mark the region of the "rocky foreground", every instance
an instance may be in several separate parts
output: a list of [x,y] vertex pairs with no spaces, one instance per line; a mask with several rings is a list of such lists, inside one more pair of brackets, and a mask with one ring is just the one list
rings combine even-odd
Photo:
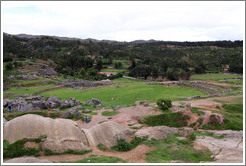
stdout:
[[[136,132],[126,126],[110,120],[99,123],[89,128],[85,129],[80,128],[76,122],[66,119],[53,119],[31,114],[28,114],[23,116],[15,118],[5,123],[4,126],[3,139],[9,141],[7,142],[12,143],[23,138],[37,138],[41,135],[46,135],[46,138],[42,139],[40,143],[29,142],[25,143],[25,148],[49,149],[53,152],[64,152],[68,150],[80,151],[92,149],[101,143],[108,147],[116,145],[118,138],[123,138],[129,142],[134,136],[143,137],[147,136],[150,138],[161,139],[166,138],[168,134],[178,134],[180,138],[190,134],[195,131],[190,127],[178,128],[163,126],[151,127],[147,127],[140,129]],[[217,135],[224,135],[223,140],[205,136],[199,136],[194,142],[194,148],[198,149],[207,148],[213,153],[214,161],[212,162],[223,163],[238,163],[243,162],[243,131],[234,131],[226,130],[224,131],[210,131]],[[33,157],[22,157],[4,161],[6,162],[19,163],[40,163],[53,162],[55,161],[35,158]]]

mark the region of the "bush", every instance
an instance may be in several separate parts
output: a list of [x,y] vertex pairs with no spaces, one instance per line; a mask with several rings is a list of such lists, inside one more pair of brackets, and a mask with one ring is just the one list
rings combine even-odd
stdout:
[[97,148],[103,151],[106,151],[107,149],[107,147],[103,144],[101,143],[97,145]]
[[113,146],[113,147],[110,148],[117,151],[128,151],[132,149],[132,147],[130,143],[128,143],[125,139],[119,138],[121,139],[117,139],[117,145]]
[[160,126],[164,125],[174,127],[180,127],[187,126],[187,124],[186,120],[190,118],[188,115],[184,115],[184,117],[181,112],[174,113],[170,112],[165,112],[165,113],[158,115],[151,115],[146,117],[142,122],[150,126]]
[[6,65],[6,70],[13,70],[13,64],[10,62],[9,61]]
[[159,99],[157,102],[157,104],[159,108],[159,109],[163,110],[167,110],[168,108],[172,107],[172,101],[171,100]]
[[3,158],[13,158],[23,156],[25,155],[32,156],[30,155],[39,156],[39,150],[32,148],[30,148],[24,149],[24,144],[30,140],[26,138],[24,138],[22,139],[17,141],[11,144],[8,143],[8,141],[4,140],[3,145]]

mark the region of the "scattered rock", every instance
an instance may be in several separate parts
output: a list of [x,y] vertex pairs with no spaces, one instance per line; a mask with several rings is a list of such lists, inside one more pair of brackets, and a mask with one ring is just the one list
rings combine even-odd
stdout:
[[150,105],[148,103],[144,103],[144,106],[147,107]]
[[119,110],[120,108],[120,106],[118,104],[115,108],[115,110]]

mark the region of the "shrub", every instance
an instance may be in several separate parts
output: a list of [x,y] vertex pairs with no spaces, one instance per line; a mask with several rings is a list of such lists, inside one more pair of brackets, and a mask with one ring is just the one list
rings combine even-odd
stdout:
[[158,107],[162,110],[166,110],[171,107],[172,107],[172,103],[171,100],[159,99],[157,102]]
[[128,143],[125,139],[119,138],[121,139],[117,139],[117,145],[113,146],[113,147],[110,148],[117,151],[128,151],[132,149],[132,147],[130,143]]
[[8,143],[8,141],[4,140],[3,145],[3,158],[13,158],[22,156],[26,155],[30,156],[31,155],[38,156],[39,154],[39,150],[32,148],[30,148],[24,149],[24,144],[30,140],[26,138],[24,138],[22,139],[17,141],[11,144]]
[[97,145],[97,148],[103,151],[106,151],[107,149],[107,147],[103,144],[101,143]]
[[146,117],[142,122],[150,126],[160,126],[164,125],[174,127],[180,127],[187,126],[187,124],[186,120],[190,118],[188,115],[184,115],[184,117],[181,112],[174,113],[170,112],[165,112],[165,113],[158,115],[151,115]]

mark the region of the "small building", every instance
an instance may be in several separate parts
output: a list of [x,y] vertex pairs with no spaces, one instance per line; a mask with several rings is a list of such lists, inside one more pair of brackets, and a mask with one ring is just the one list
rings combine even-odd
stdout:
[[230,67],[228,66],[230,65],[224,65],[223,68],[224,72],[228,72]]
[[107,77],[112,76],[117,74],[117,72],[98,72],[98,74],[102,75],[106,75]]
[[107,69],[114,69],[114,67],[110,66],[108,66]]

